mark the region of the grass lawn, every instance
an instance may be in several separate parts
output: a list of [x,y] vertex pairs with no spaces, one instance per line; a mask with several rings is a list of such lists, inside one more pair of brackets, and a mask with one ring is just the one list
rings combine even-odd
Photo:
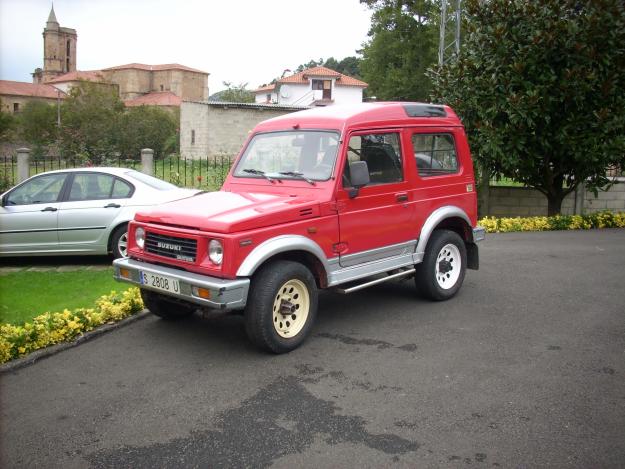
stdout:
[[102,270],[92,271],[83,269],[69,272],[58,272],[54,271],[38,272],[21,271],[0,276],[0,323],[9,323],[18,325],[46,312],[60,312],[67,308],[71,310],[77,308],[94,306],[96,299],[114,290],[118,292],[128,289],[130,285],[117,282],[113,280],[113,267]]

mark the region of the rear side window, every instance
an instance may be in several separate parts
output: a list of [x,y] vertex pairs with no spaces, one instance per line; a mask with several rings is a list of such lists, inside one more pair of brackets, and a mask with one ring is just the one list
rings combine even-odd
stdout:
[[458,163],[456,150],[453,136],[450,134],[413,134],[412,139],[415,160],[420,178],[454,173],[458,172]]
[[133,191],[133,187],[128,183],[118,178],[116,178],[114,182],[111,198],[126,198],[130,197]]

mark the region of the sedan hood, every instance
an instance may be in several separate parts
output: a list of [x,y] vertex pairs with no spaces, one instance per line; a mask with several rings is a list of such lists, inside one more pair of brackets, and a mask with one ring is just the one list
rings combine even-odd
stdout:
[[227,233],[242,231],[295,221],[319,216],[319,203],[312,196],[245,192],[230,192],[221,191],[201,194],[188,198],[153,207],[147,210],[142,210],[137,213],[135,219],[141,222],[150,222],[159,224],[180,226],[212,232]]

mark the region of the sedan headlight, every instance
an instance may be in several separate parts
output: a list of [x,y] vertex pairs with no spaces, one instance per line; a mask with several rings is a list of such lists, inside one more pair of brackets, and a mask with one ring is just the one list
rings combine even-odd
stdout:
[[135,239],[137,246],[141,249],[143,249],[145,244],[145,231],[143,228],[139,227],[135,229]]
[[221,265],[223,258],[223,247],[221,242],[214,239],[209,242],[209,258],[213,263],[217,265]]

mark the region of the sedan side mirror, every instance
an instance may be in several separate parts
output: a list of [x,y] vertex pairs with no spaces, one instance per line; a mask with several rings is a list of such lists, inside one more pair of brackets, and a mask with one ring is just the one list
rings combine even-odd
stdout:
[[369,184],[370,182],[370,177],[368,167],[366,161],[356,161],[349,164],[350,179],[352,187],[349,191],[349,198],[355,198],[358,194],[360,188]]

